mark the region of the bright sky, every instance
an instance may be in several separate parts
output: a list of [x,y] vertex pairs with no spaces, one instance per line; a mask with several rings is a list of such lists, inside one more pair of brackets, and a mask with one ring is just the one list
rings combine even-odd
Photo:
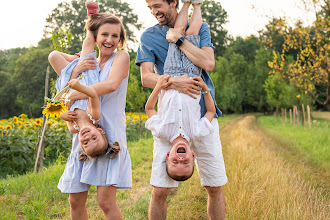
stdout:
[[[1,26],[0,33],[0,50],[22,47],[36,46],[38,42],[42,37],[46,19],[53,9],[61,2],[65,1],[70,2],[70,0],[36,0],[32,1],[22,0],[1,0],[3,6],[0,15]],[[269,21],[268,17],[279,16],[285,16],[293,21],[298,18],[303,19],[308,23],[312,22],[314,18],[312,14],[308,17],[301,4],[302,0],[215,0],[220,2],[222,6],[227,12],[229,21],[225,27],[232,36],[240,36],[245,37],[251,34],[257,34],[257,31],[263,28]],[[156,19],[151,15],[144,0],[121,0],[129,3],[131,7],[138,16],[140,21],[144,24],[144,28],[148,27],[156,23]],[[138,32],[135,36],[140,37],[142,32]]]

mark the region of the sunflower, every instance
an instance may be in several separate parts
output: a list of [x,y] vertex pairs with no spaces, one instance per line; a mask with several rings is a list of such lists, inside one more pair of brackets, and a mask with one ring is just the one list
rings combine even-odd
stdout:
[[27,115],[23,113],[23,115],[22,113],[19,117],[22,119],[24,119],[28,116]]
[[12,126],[8,124],[8,126],[7,124],[5,129],[7,130],[11,130],[12,128]]
[[13,117],[13,122],[14,124],[18,124],[18,117],[16,116]]
[[54,103],[48,103],[42,113],[43,114],[46,116],[55,117],[59,117],[61,113],[66,112],[64,111],[68,111],[67,110],[64,104],[65,103],[60,102],[56,102]]
[[52,126],[53,123],[51,121],[47,121],[46,125],[49,127],[53,127]]
[[38,118],[36,119],[35,120],[35,125],[37,126],[41,126],[42,124],[42,119]]

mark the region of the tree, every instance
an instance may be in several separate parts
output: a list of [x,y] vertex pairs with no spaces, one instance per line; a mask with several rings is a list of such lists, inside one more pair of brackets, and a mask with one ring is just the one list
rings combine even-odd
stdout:
[[[316,13],[316,19],[311,27],[303,27],[301,22],[298,21],[295,28],[288,27],[285,23],[277,23],[278,28],[286,30],[287,34],[284,37],[283,49],[279,58],[275,52],[274,55],[274,59],[268,64],[272,69],[271,74],[277,74],[291,83],[296,87],[308,94],[320,105],[324,106],[330,112],[330,29],[330,5],[329,3],[324,6],[320,12]],[[287,63],[289,50],[295,50],[297,54],[293,63]]]
[[140,71],[139,67],[135,65],[134,61],[136,60],[134,58],[130,63],[130,73],[127,91],[127,96],[126,100],[128,108],[126,108],[126,110],[131,111],[138,112],[139,116],[139,126],[140,140],[142,137],[142,133],[143,129],[142,128],[142,124],[141,113],[144,112],[144,107],[147,100],[150,94],[151,89],[146,88],[142,86],[140,78]]
[[[23,110],[23,112],[29,112],[30,117],[40,117],[44,100],[44,92],[45,74],[47,66],[49,65],[47,57],[51,50],[50,48],[30,48],[27,53],[23,55],[17,60],[13,80],[15,82],[17,95],[16,98],[16,102]],[[53,71],[51,77],[55,78],[56,75]]]
[[215,47],[215,56],[220,56],[224,54],[225,48],[226,43],[228,39],[226,35],[227,35],[227,30],[224,29],[224,24],[227,23],[227,13],[222,7],[220,3],[213,0],[204,0],[204,1],[201,7],[202,15],[203,19],[209,26],[212,39],[212,42]]
[[247,63],[242,55],[233,53],[225,57],[219,57],[217,58],[214,70],[210,74],[210,75],[215,86],[215,97],[217,104],[220,109],[226,113],[238,112],[242,112],[242,108],[244,99],[246,95],[246,76],[248,67]]
[[[45,38],[50,37],[51,32],[54,31],[58,33],[69,30],[73,36],[73,40],[72,45],[69,49],[69,53],[74,53],[81,50],[81,46],[83,41],[85,32],[84,29],[87,17],[87,12],[85,6],[85,0],[72,0],[70,4],[66,2],[59,3],[57,7],[52,12],[46,20],[45,33]],[[138,22],[138,17],[133,12],[128,3],[117,0],[98,0],[100,12],[109,12],[114,14],[121,18],[123,22],[126,32],[127,39],[132,42],[136,42],[134,32],[136,30],[140,30],[142,24]]]

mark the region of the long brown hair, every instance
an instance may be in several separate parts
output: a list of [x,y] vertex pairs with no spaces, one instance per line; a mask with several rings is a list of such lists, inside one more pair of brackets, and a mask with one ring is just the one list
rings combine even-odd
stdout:
[[96,41],[96,37],[100,26],[107,23],[120,25],[121,30],[120,33],[119,48],[122,49],[125,45],[126,39],[126,35],[124,26],[120,18],[110,13],[97,13],[99,14],[94,14],[89,17],[85,27],[87,30],[92,31],[95,39]]

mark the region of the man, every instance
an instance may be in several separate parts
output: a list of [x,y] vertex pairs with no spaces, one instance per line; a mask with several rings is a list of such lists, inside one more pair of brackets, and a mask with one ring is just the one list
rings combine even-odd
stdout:
[[[214,67],[214,53],[208,26],[204,22],[199,34],[201,39],[201,48],[196,47],[186,40],[181,38],[181,36],[173,27],[178,14],[177,10],[178,6],[177,0],[146,0],[147,5],[151,12],[156,18],[159,24],[149,28],[142,34],[137,56],[136,63],[141,69],[141,73],[142,83],[144,87],[154,88],[157,82],[159,75],[163,75],[163,68],[167,53],[169,42],[177,43],[181,51],[197,66],[203,69],[202,76],[205,83],[211,90],[212,97],[214,98],[214,87],[207,71],[212,71]],[[210,219],[224,219],[225,215],[225,206],[221,186],[225,184],[227,180],[222,153],[222,148],[219,135],[219,129],[216,117],[215,118],[211,122],[214,127],[214,132],[198,141],[192,147],[195,154],[197,169],[201,178],[201,184],[205,187],[208,194],[208,201],[207,210]],[[166,219],[166,199],[170,192],[171,188],[178,187],[178,182],[173,180],[167,175],[165,158],[167,153],[172,147],[171,143],[154,137],[154,143],[152,173],[150,182],[153,187],[152,196],[149,207],[149,219]],[[169,80],[170,84],[169,88],[177,90],[194,98],[194,94],[200,93],[200,89],[191,78],[183,77],[171,77]],[[204,115],[206,110],[204,100],[201,98],[201,115]],[[221,116],[220,110],[217,107],[215,117]]]

